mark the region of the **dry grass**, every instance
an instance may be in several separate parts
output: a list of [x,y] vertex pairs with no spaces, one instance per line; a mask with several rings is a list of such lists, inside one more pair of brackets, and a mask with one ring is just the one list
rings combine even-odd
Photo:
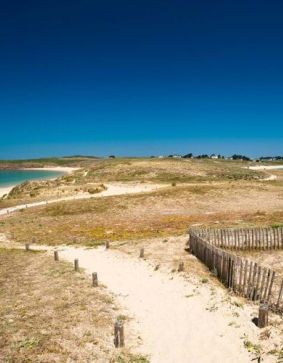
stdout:
[[75,273],[71,265],[63,262],[55,263],[53,259],[40,252],[26,252],[18,250],[8,250],[0,249],[0,302],[0,361],[17,363],[32,362],[111,362],[143,362],[140,357],[121,352],[114,351],[112,334],[114,318],[119,314],[111,296],[101,287],[96,289],[91,287],[89,279],[82,273]]
[[[81,159],[77,159],[77,165],[81,165],[82,169],[76,171],[70,175],[60,177],[53,181],[46,181],[25,183],[18,187],[6,197],[0,200],[0,207],[3,208],[12,206],[18,204],[26,204],[35,201],[42,200],[46,200],[84,193],[89,190],[99,188],[98,183],[113,182],[130,182],[137,181],[141,182],[168,183],[176,184],[189,183],[200,183],[218,181],[257,180],[266,175],[262,172],[258,172],[246,169],[249,164],[237,161],[213,160],[208,159],[198,160],[165,158],[166,159]],[[63,162],[62,160],[57,159],[52,163]],[[66,162],[71,162],[71,159],[67,159]]]
[[[77,243],[94,246],[103,243],[107,240],[116,241],[132,240],[185,234],[189,225],[197,223],[208,225],[216,224],[226,226],[251,226],[263,223],[268,225],[282,222],[283,200],[283,172],[277,171],[278,180],[269,182],[257,180],[260,174],[243,168],[247,163],[216,160],[132,159],[116,159],[112,160],[96,160],[91,162],[87,169],[79,170],[71,176],[64,177],[64,183],[70,183],[69,187],[74,189],[87,188],[94,183],[100,183],[111,180],[141,181],[145,182],[174,180],[175,186],[165,188],[149,193],[126,195],[58,203],[38,208],[24,210],[13,215],[0,217],[0,231],[9,235],[21,242],[29,241],[35,236],[39,243],[49,244],[72,243],[74,235]],[[203,182],[196,182],[200,177]],[[180,183],[187,180],[191,183]],[[49,188],[51,196],[53,188]]]
[[198,224],[226,226],[255,226],[261,224],[271,225],[282,222],[283,212],[283,186],[267,182],[246,181],[228,182],[223,181],[196,185],[183,185],[167,188],[149,193],[117,196],[58,203],[42,207],[27,209],[9,216],[3,216],[0,220],[0,232],[8,234],[20,242],[31,241],[32,237],[36,237],[39,243],[47,244],[74,243],[73,237],[76,236],[76,243],[94,246],[103,243],[107,240],[132,240],[156,237],[166,237],[174,235],[184,235],[191,224]]
[[174,182],[180,183],[199,182],[210,180],[247,180],[258,179],[264,174],[243,168],[248,165],[247,163],[231,161],[203,159],[204,160],[188,159],[178,159],[166,158],[164,159],[118,159],[100,160],[95,162],[87,168],[88,173],[84,177],[85,181],[97,181],[101,182],[118,181],[138,181],[163,182],[167,183]]

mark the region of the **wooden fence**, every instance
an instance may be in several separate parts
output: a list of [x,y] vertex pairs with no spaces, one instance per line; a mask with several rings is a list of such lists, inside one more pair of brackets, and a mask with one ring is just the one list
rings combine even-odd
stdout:
[[257,249],[261,250],[283,248],[282,237],[282,228],[270,228],[266,229],[241,229],[239,230],[194,229],[189,230],[190,239],[189,244],[190,251],[212,271],[226,287],[232,290],[237,294],[245,297],[250,300],[268,303],[273,310],[279,311],[283,311],[283,280],[278,280],[274,271],[269,268],[261,266],[257,263],[236,255],[229,250],[238,250]]
[[194,229],[199,237],[204,237],[211,244],[218,247],[226,249],[241,250],[248,250],[252,249],[256,250],[283,249],[283,228],[267,228],[245,229]]

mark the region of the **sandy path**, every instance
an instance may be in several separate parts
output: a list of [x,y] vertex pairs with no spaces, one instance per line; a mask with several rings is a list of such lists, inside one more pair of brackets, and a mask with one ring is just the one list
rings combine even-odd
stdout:
[[43,201],[26,204],[19,205],[7,208],[0,209],[0,216],[5,214],[10,213],[21,210],[21,209],[34,207],[65,201],[88,199],[102,197],[120,195],[125,194],[140,193],[153,191],[166,186],[167,185],[143,184],[134,184],[130,185],[114,184],[106,184],[107,190],[100,192],[102,193],[94,194],[84,193],[73,196],[54,199],[46,201]]
[[[243,340],[244,335],[252,341],[257,341],[258,330],[251,320],[250,314],[244,308],[235,319],[231,308],[231,304],[225,301],[225,292],[222,297],[218,290],[216,303],[210,285],[185,281],[182,277],[155,270],[149,263],[140,259],[130,257],[122,253],[102,248],[92,249],[69,247],[59,247],[59,257],[71,262],[78,257],[80,266],[85,268],[87,273],[97,272],[99,280],[116,296],[117,300],[133,319],[131,325],[142,338],[141,352],[150,355],[150,363],[184,363],[193,362],[208,363],[221,362],[226,363],[251,362],[251,356],[244,347]],[[108,189],[97,195],[80,195],[52,200],[47,203],[55,203],[60,201],[98,197],[151,191],[161,187],[157,185],[112,185],[107,185]],[[25,204],[0,210],[0,214],[11,212],[24,208]],[[37,202],[26,205],[28,208],[46,204],[46,202]],[[32,248],[52,250],[50,247],[42,246]],[[237,321],[238,329],[230,323],[235,320]],[[217,309],[213,308],[217,302]]]
[[[79,258],[79,266],[85,268],[87,274],[94,272],[98,273],[99,282],[104,284],[115,295],[117,300],[133,319],[129,324],[135,329],[142,339],[142,344],[139,349],[142,353],[150,355],[150,363],[184,363],[191,362],[210,363],[221,362],[226,363],[251,362],[251,356],[244,347],[243,338],[245,333],[252,341],[256,340],[257,330],[248,313],[242,309],[238,317],[233,317],[230,304],[222,300],[215,312],[208,308],[213,306],[213,299],[209,285],[203,283],[195,294],[196,285],[175,274],[174,278],[165,272],[155,271],[149,263],[140,259],[130,257],[122,253],[102,248],[92,249],[69,247],[59,247],[59,258],[72,262],[75,258]],[[240,326],[238,329],[228,324],[235,319]],[[34,246],[34,248],[51,250],[51,247]],[[128,330],[126,324],[126,340]]]
[[274,166],[267,165],[253,166],[249,166],[249,169],[254,170],[283,170],[283,164],[279,165],[272,165]]

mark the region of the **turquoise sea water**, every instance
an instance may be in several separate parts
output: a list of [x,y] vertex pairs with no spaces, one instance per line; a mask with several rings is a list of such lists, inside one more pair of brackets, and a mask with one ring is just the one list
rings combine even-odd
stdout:
[[31,180],[47,179],[54,178],[58,177],[65,174],[63,172],[53,171],[31,170],[0,170],[0,187],[5,187],[23,183],[23,182]]

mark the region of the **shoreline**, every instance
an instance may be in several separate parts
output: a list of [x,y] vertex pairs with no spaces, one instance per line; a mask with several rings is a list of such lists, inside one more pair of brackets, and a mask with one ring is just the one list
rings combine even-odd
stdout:
[[[32,168],[23,168],[13,169],[15,170],[40,171],[54,171],[63,172],[66,174],[70,174],[76,170],[78,170],[81,168],[69,167],[63,167],[57,166],[59,167],[52,167]],[[19,184],[15,184],[7,186],[0,187],[0,198],[9,193],[13,188],[22,183],[17,183]],[[47,180],[53,180],[57,178],[55,178],[50,178]],[[45,179],[40,179],[43,180]]]
[[17,170],[38,171],[53,171],[64,172],[68,174],[72,173],[72,172],[81,169],[78,167],[64,167],[58,166],[56,167],[47,167],[29,168],[21,168],[17,169]]

